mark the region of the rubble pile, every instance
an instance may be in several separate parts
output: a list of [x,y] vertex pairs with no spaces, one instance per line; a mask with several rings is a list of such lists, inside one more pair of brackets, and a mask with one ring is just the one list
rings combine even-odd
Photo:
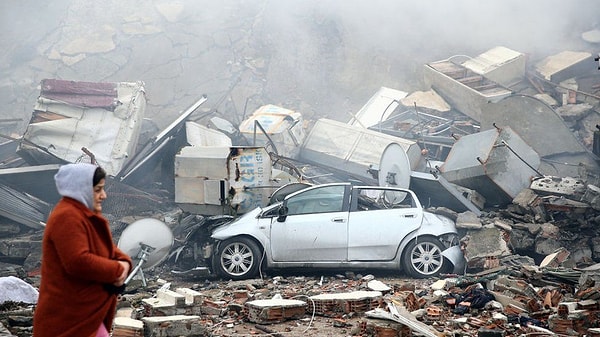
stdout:
[[[597,318],[600,308],[597,283],[600,267],[584,270],[561,267],[543,267],[513,258],[500,260],[500,266],[479,273],[463,275],[447,275],[443,278],[417,281],[392,277],[384,275],[380,278],[348,272],[338,275],[327,273],[323,276],[277,276],[241,281],[208,280],[200,284],[184,280],[153,278],[146,288],[131,288],[121,297],[113,336],[179,336],[300,335],[309,333],[316,336],[409,336],[413,335],[440,336],[517,336],[521,335],[574,336],[581,335],[596,336],[600,327]],[[32,305],[5,302],[0,316],[2,324],[12,332],[1,336],[31,336]]]
[[[286,183],[355,182],[359,184],[411,188],[428,209],[455,219],[467,263],[465,273],[418,281],[394,277],[353,274],[313,276],[267,276],[245,281],[229,281],[210,278],[203,283],[173,271],[172,259],[148,272],[150,284],[131,285],[121,299],[113,336],[222,336],[259,335],[430,336],[600,335],[600,294],[600,238],[600,114],[599,77],[589,75],[592,53],[565,51],[529,65],[526,54],[497,46],[474,58],[457,56],[423,65],[425,90],[410,94],[383,86],[348,122],[324,118],[308,121],[297,111],[267,103],[237,126],[207,110],[190,118],[208,98],[203,95],[162,131],[147,137],[144,82],[100,83],[45,79],[27,130],[20,141],[0,143],[0,281],[21,280],[34,288],[38,285],[43,224],[56,198],[51,177],[62,162],[88,161],[110,168],[106,212],[117,240],[123,228],[137,217],[160,218],[177,236],[186,235],[182,227],[205,226],[204,237],[197,237],[189,267],[208,274],[211,267],[197,265],[199,255],[205,258],[201,239],[208,237],[208,223],[193,223],[193,217],[228,216],[223,222],[268,203],[272,191]],[[6,298],[0,305],[0,336],[30,336],[35,299]],[[88,134],[111,130],[102,143]]]

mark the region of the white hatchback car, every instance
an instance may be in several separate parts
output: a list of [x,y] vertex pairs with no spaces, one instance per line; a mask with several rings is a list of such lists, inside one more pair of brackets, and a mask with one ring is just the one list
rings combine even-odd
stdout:
[[348,183],[333,183],[307,187],[287,195],[284,199],[264,208],[257,208],[229,223],[213,230],[211,238],[216,240],[212,264],[214,271],[224,277],[232,279],[243,279],[257,276],[260,268],[289,268],[386,269],[403,270],[411,276],[421,278],[435,276],[446,272],[463,273],[465,260],[459,245],[459,236],[453,221],[443,216],[424,211],[414,192],[406,189],[372,186],[354,186]]

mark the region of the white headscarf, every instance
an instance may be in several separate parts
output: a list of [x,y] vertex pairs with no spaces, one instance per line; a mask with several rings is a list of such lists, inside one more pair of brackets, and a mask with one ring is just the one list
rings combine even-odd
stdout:
[[93,177],[97,166],[86,163],[77,163],[75,164],[67,164],[60,167],[54,177],[58,193],[62,196],[73,198],[86,206],[91,210],[93,210]]

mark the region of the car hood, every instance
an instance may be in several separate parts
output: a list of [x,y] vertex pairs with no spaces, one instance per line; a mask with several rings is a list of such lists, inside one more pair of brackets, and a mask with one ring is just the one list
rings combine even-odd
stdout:
[[222,239],[224,234],[228,237],[238,227],[245,226],[249,223],[254,223],[257,217],[263,210],[262,208],[258,207],[244,214],[236,219],[232,221],[217,227],[212,230],[211,238],[218,239]]
[[442,215],[436,214],[430,212],[424,211],[423,214],[423,219],[422,226],[435,226],[436,230],[440,232],[440,233],[457,232],[456,226],[454,221],[447,217]]

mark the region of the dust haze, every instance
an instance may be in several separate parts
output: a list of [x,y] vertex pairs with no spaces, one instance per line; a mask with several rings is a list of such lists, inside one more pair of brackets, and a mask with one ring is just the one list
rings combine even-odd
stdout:
[[420,71],[424,63],[447,58],[457,54],[474,56],[499,45],[527,54],[531,60],[537,60],[564,50],[599,52],[600,46],[587,44],[581,38],[581,33],[591,29],[597,24],[600,2],[592,0],[560,1],[477,0],[377,1],[318,1],[314,0],[266,1],[229,0],[225,1],[100,1],[64,0],[48,2],[5,0],[0,3],[2,34],[0,38],[0,88],[1,118],[23,119],[15,127],[14,133],[22,133],[29,120],[41,79],[54,78],[81,81],[145,81],[149,105],[146,114],[159,128],[166,125],[204,93],[209,99],[202,108],[237,123],[260,105],[271,103],[302,112],[308,119],[323,117],[347,121],[381,85],[405,91],[423,90]]

